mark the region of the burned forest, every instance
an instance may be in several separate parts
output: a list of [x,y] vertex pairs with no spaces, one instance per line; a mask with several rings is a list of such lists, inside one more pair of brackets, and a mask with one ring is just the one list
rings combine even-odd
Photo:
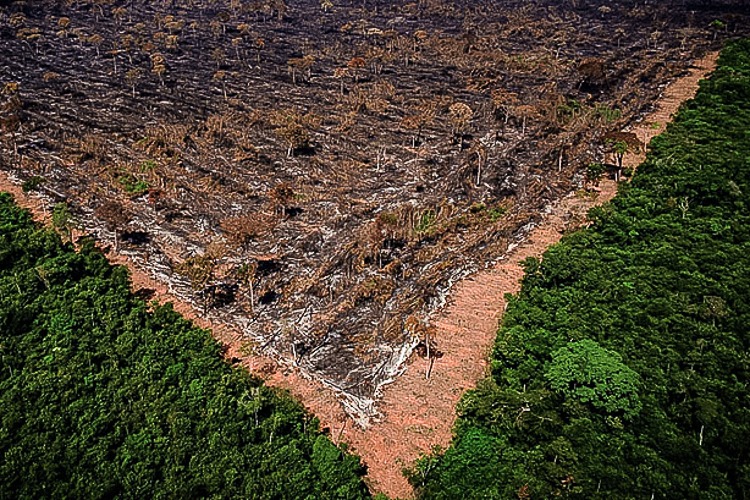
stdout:
[[453,282],[495,261],[519,241],[561,197],[590,186],[595,170],[621,177],[622,156],[643,147],[626,134],[670,81],[687,71],[692,61],[750,27],[750,18],[731,9],[676,2],[665,3],[537,0],[481,1],[176,0],[155,2],[106,0],[26,1],[0,3],[0,168],[29,191],[45,199],[50,212],[65,213],[64,225],[80,228],[160,282],[211,321],[241,331],[247,350],[268,356],[334,389],[349,412],[363,423],[376,414],[379,390],[398,375],[418,345],[440,348],[440,338],[430,338],[429,318],[443,305]]

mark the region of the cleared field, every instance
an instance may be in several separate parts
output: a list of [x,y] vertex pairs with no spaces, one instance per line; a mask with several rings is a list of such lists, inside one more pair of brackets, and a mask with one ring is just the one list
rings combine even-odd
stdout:
[[646,6],[628,2],[397,2],[195,2],[66,3],[44,2],[8,3],[0,7],[1,168],[53,202],[66,201],[76,221],[215,322],[230,325],[243,335],[246,351],[269,355],[336,390],[349,412],[363,421],[375,414],[379,388],[397,376],[411,353],[440,353],[440,341],[428,329],[428,317],[442,305],[451,283],[501,256],[511,244],[521,241],[550,203],[583,186],[589,164],[616,164],[617,143],[633,151],[639,144],[615,133],[640,116],[668,82],[685,71],[693,59],[750,24],[740,14],[685,5]]

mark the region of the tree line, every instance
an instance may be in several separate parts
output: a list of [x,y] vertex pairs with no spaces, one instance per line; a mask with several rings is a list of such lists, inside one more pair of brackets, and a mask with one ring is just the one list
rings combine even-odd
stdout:
[[407,473],[421,498],[750,498],[750,357],[750,332],[750,162],[750,40],[728,44],[711,79],[704,81],[696,98],[684,105],[665,133],[653,140],[647,160],[612,202],[590,212],[591,226],[568,236],[547,251],[542,260],[528,259],[521,293],[511,299],[494,346],[491,375],[462,399],[452,446],[424,457]]
[[0,466],[0,498],[187,498],[192,497],[356,499],[370,496],[362,480],[365,469],[357,457],[334,445],[319,427],[319,423],[285,392],[272,390],[242,370],[230,367],[222,357],[220,346],[207,331],[196,328],[166,305],[145,302],[131,293],[127,269],[111,266],[89,240],[77,252],[56,234],[35,224],[29,213],[16,207],[8,194],[0,193]]

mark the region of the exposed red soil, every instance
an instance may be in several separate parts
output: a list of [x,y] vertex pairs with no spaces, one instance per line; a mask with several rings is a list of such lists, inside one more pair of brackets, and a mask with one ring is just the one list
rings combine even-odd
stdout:
[[[539,257],[565,233],[582,225],[589,209],[608,201],[616,194],[617,184],[607,178],[595,189],[570,195],[552,207],[523,243],[512,249],[491,268],[474,274],[454,285],[449,303],[431,325],[435,327],[434,339],[443,356],[435,361],[427,379],[428,360],[414,356],[402,376],[386,387],[379,408],[383,417],[366,428],[359,427],[347,415],[333,393],[318,382],[303,378],[294,368],[279,368],[274,360],[248,352],[239,332],[209,324],[194,307],[177,300],[162,283],[152,279],[124,257],[109,253],[110,262],[127,265],[132,273],[133,289],[146,288],[155,290],[158,300],[173,303],[176,310],[205,328],[213,328],[213,335],[227,347],[227,359],[241,364],[255,374],[262,376],[269,385],[289,390],[296,397],[329,428],[334,441],[348,443],[351,450],[360,455],[368,467],[368,481],[373,492],[382,492],[394,498],[409,498],[413,492],[400,471],[423,453],[429,452],[434,446],[446,446],[450,443],[456,405],[463,393],[487,374],[489,352],[493,343],[499,319],[506,305],[505,294],[518,292],[523,274],[521,262],[529,257]],[[714,69],[718,53],[712,53],[697,62],[689,73],[666,88],[655,110],[631,130],[645,143],[663,130],[682,102],[694,96],[700,80]],[[32,211],[38,220],[49,222],[49,211],[42,200],[25,194],[5,172],[0,171],[0,190],[12,193],[18,204]],[[626,154],[625,166],[635,167],[643,161],[644,153]]]

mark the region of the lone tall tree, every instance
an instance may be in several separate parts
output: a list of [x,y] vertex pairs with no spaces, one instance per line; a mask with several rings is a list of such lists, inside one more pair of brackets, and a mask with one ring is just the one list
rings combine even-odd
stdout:
[[624,157],[627,152],[642,150],[644,145],[637,136],[637,135],[631,132],[615,132],[605,135],[605,144],[614,155],[617,163],[617,170],[615,174],[615,180],[619,181],[622,173]]

